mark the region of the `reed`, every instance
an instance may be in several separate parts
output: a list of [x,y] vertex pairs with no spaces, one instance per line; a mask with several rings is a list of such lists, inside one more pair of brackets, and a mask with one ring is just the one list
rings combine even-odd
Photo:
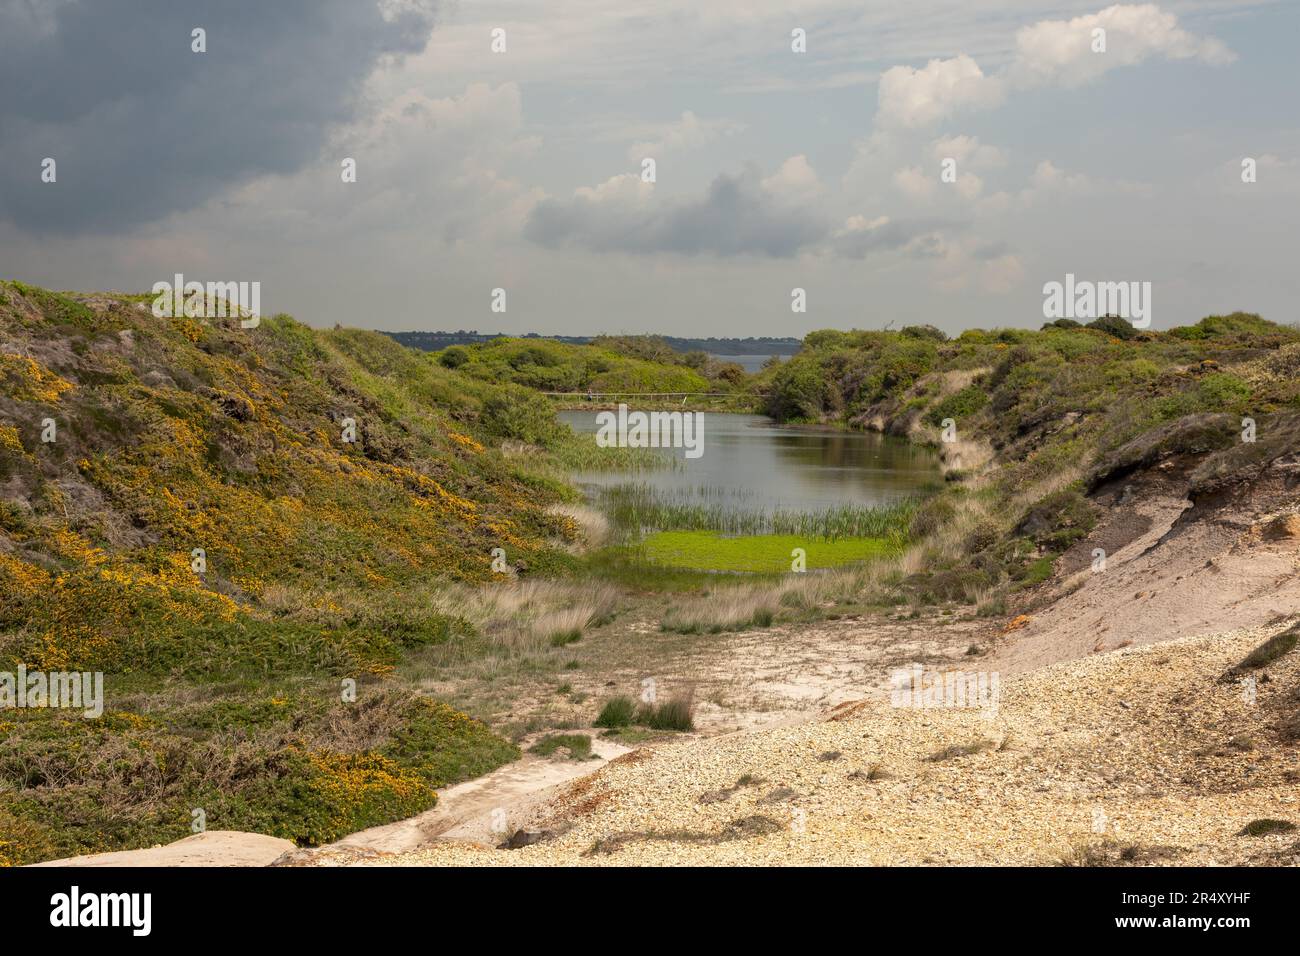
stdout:
[[599,503],[617,528],[637,535],[658,531],[714,531],[729,535],[779,534],[833,540],[848,538],[877,538],[902,541],[918,504],[912,500],[879,506],[844,505],[809,511],[742,507],[727,499],[725,489],[703,488],[689,499],[661,491],[645,483],[630,483],[599,489]]

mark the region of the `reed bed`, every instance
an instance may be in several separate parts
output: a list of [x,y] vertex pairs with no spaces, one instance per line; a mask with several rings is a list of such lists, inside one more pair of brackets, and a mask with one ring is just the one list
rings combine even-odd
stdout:
[[555,462],[567,476],[574,472],[631,472],[677,470],[684,467],[683,461],[669,450],[620,446],[601,446],[597,444],[595,435],[587,433],[573,433],[559,440],[551,450]]
[[658,531],[714,531],[730,535],[776,534],[835,540],[846,538],[903,539],[918,505],[914,500],[879,506],[844,505],[810,511],[740,507],[725,499],[725,490],[705,489],[704,494],[694,494],[688,499],[682,494],[666,493],[645,483],[631,483],[599,489],[598,501],[616,527],[626,532],[643,534]]

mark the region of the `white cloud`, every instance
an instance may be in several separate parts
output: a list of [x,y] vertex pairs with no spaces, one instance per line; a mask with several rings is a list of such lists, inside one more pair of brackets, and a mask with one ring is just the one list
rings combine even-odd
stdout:
[[932,59],[922,70],[898,65],[882,73],[878,91],[878,122],[888,126],[914,127],[927,126],[950,117],[961,109],[993,106],[1001,101],[1003,94],[1001,82],[987,76],[970,56],[963,54],[951,59]]
[[1043,160],[1036,167],[1027,186],[1017,196],[1024,204],[1051,197],[1065,197],[1075,195],[1150,195],[1151,185],[1126,180],[1096,179],[1083,174],[1062,169],[1050,160]]
[[958,193],[963,199],[972,200],[976,198],[983,192],[983,180],[977,175],[972,172],[959,172],[954,185]]
[[640,176],[633,174],[619,174],[594,187],[580,187],[575,190],[575,198],[588,202],[635,208],[645,207],[654,193],[653,185],[642,180]]
[[[878,91],[877,125],[887,128],[913,128],[933,126],[965,110],[995,107],[1004,101],[1009,88],[1032,88],[1053,85],[1071,87],[1084,84],[1111,70],[1140,63],[1150,58],[1193,59],[1216,65],[1231,62],[1236,56],[1218,39],[1193,35],[1180,27],[1176,17],[1153,4],[1131,5],[1116,4],[1090,15],[1067,20],[1043,20],[1016,32],[1016,52],[1007,67],[997,74],[986,74],[972,57],[964,53],[949,59],[931,59],[923,69],[897,65],[882,74]],[[1093,52],[1093,29],[1106,30],[1106,52]]]
[[832,233],[828,249],[836,255],[851,258],[862,258],[871,253],[896,252],[906,257],[922,259],[943,257],[946,253],[946,243],[941,233],[925,223],[897,221],[883,215],[870,220],[860,215],[854,215],[845,220],[844,225]]
[[552,249],[579,248],[595,251],[640,254],[673,253],[685,256],[794,258],[798,256],[862,258],[875,253],[896,253],[913,258],[941,256],[943,244],[936,222],[894,220],[887,216],[849,216],[839,227],[828,204],[819,200],[823,184],[803,154],[788,158],[773,174],[764,178],[757,167],[750,164],[738,173],[719,175],[701,196],[662,197],[633,174],[618,175],[597,186],[580,188],[568,199],[547,199],[535,207],[524,234],[534,243]]
[[[1044,21],[1020,29],[1016,36],[1016,56],[1009,73],[1016,85],[1034,87],[1054,84],[1070,87],[1084,84],[1113,69],[1137,64],[1149,58],[1192,59],[1215,65],[1231,62],[1236,57],[1223,43],[1211,37],[1198,37],[1180,28],[1176,17],[1153,4],[1133,5],[1115,4],[1094,14],[1067,20]],[[1098,29],[1105,30],[1105,52],[1093,52],[1093,32]]]
[[[927,161],[925,166],[910,165],[896,171],[891,179],[897,190],[912,201],[929,201],[937,198],[945,192],[952,192],[968,202],[977,198],[983,193],[984,181],[974,170],[998,168],[1005,165],[1006,159],[1001,150],[981,143],[976,136],[959,135],[933,140],[926,149]],[[951,160],[956,163],[955,181],[944,181],[940,175],[945,163]]]
[[800,154],[787,159],[773,175],[762,180],[762,187],[774,195],[790,201],[807,201],[819,194],[822,188],[819,177],[804,155]]
[[[459,95],[434,98],[412,90],[395,97],[371,117],[336,131],[317,162],[290,175],[259,177],[222,198],[221,206],[237,213],[248,231],[278,231],[294,241],[313,242],[325,237],[371,230],[417,230],[425,237],[451,242],[469,239],[501,240],[517,237],[529,212],[545,192],[507,175],[503,168],[535,151],[541,144],[536,136],[522,136],[522,96],[516,83],[472,84]],[[357,181],[347,185],[340,181],[340,161],[345,156],[356,160]],[[199,220],[213,216],[211,207],[195,212]]]

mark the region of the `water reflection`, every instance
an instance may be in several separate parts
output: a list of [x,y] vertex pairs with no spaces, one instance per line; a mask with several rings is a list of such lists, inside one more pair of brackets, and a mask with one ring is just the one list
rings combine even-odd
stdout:
[[[847,505],[865,506],[889,504],[931,487],[940,479],[935,454],[900,439],[869,433],[773,426],[770,420],[761,416],[705,412],[703,456],[687,460],[680,449],[663,451],[681,459],[679,468],[636,473],[581,473],[574,477],[578,484],[596,486],[644,484],[674,500],[714,503],[721,499],[738,509],[812,511]],[[580,433],[593,433],[597,430],[596,412],[560,412],[560,418]]]

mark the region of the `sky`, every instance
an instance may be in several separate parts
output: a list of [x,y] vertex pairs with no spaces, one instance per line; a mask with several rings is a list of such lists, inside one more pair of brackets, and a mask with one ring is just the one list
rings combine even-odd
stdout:
[[[1041,326],[1047,282],[1150,282],[1151,327],[1161,329],[1240,309],[1284,323],[1300,321],[1300,113],[1295,104],[1300,3],[1188,0],[1113,5],[1065,0],[791,0],[660,0],[656,3],[390,0],[0,0],[0,276],[58,289],[144,291],[180,272],[189,281],[260,281],[263,312],[285,311],[314,326],[563,334],[650,333],[690,336],[799,336],[818,328]],[[792,310],[792,290],[802,289],[806,312]],[[355,182],[344,182],[344,160],[355,160]]]

